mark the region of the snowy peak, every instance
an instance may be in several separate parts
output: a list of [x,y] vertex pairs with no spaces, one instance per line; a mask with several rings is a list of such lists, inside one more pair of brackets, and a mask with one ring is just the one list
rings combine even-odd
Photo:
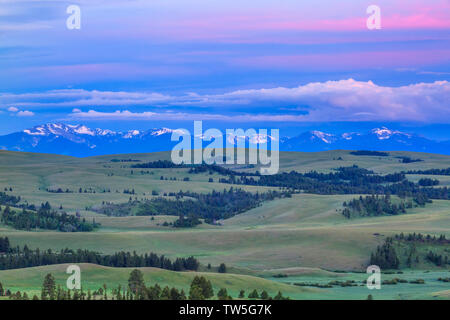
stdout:
[[170,134],[175,131],[174,130],[167,128],[161,128],[159,129],[154,129],[150,130],[150,135],[155,136],[160,136],[166,134]]
[[32,127],[34,128],[24,130],[23,132],[29,135],[36,136],[47,136],[54,135],[58,136],[77,135],[85,135],[94,136],[99,135],[103,136],[108,135],[115,134],[115,132],[108,130],[97,129],[93,130],[83,125],[68,125],[60,123],[48,123],[48,124]]
[[126,133],[122,135],[122,138],[126,139],[130,139],[134,137],[139,135],[140,133],[140,131],[138,130],[131,130]]
[[396,135],[400,135],[408,137],[411,137],[411,135],[399,131],[393,130],[391,130],[385,127],[380,127],[382,128],[376,128],[371,130],[372,134],[376,135],[379,140],[384,140],[389,139]]
[[88,135],[92,136],[96,135],[96,133],[87,127],[85,126],[79,126],[73,130],[75,133]]
[[31,136],[49,136],[53,135],[58,136],[67,137],[71,135],[74,136],[107,137],[117,136],[126,139],[138,138],[147,135],[157,137],[172,133],[177,130],[166,128],[154,128],[147,131],[146,132],[138,130],[130,130],[126,132],[118,132],[106,129],[99,129],[101,128],[92,129],[84,125],[79,124],[77,125],[73,125],[58,123],[49,123],[44,125],[36,126],[30,129],[23,130],[24,133]]
[[[143,131],[134,129],[123,132],[97,128],[92,129],[85,125],[76,124],[49,123],[0,137],[0,149],[21,151],[55,153],[85,157],[85,156],[124,153],[135,153],[165,151],[170,151],[177,142],[170,141],[173,132],[183,133],[182,129],[156,128]],[[279,146],[281,151],[301,151],[310,152],[339,149],[344,150],[411,151],[450,154],[450,142],[431,140],[415,134],[406,133],[388,128],[383,126],[363,132],[350,132],[334,134],[316,130],[301,133],[293,137],[279,137]],[[222,133],[220,137],[230,143],[266,143],[276,138],[267,134],[254,132],[249,136],[241,135],[235,136]],[[196,137],[204,140],[207,146],[209,140],[204,135]]]
[[344,139],[347,140],[351,140],[361,135],[360,133],[356,132],[350,132],[348,133],[344,133],[340,136]]
[[336,140],[336,137],[332,134],[325,133],[320,131],[311,131],[311,135],[312,135],[311,139],[318,139],[328,144],[329,144],[333,142]]

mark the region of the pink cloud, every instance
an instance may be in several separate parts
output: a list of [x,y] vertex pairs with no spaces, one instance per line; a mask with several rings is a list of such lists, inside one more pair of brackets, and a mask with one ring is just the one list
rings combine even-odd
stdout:
[[[363,14],[358,16],[337,18],[304,18],[300,16],[269,14],[240,16],[226,15],[203,17],[174,21],[162,22],[158,28],[145,29],[144,33],[148,35],[163,36],[170,39],[183,40],[206,40],[222,42],[266,42],[276,40],[280,41],[289,36],[289,32],[315,31],[320,32],[348,32],[361,31],[374,32],[367,30],[366,23],[368,16]],[[383,30],[390,31],[401,30],[450,29],[450,7],[446,13],[428,12],[424,9],[416,13],[401,14],[382,11],[381,25]],[[280,32],[287,33],[280,36]],[[272,35],[277,32],[277,36]]]
[[287,68],[285,69],[300,68],[306,70],[310,69],[343,70],[351,68],[368,68],[401,67],[429,65],[450,61],[450,50],[415,50],[413,51],[383,51],[361,52],[318,54],[290,55],[270,56],[264,56],[245,58],[238,58],[230,60],[230,64],[250,66],[261,68]]

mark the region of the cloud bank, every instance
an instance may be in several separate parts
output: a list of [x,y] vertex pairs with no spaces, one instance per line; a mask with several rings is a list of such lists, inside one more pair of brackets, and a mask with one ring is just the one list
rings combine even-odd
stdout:
[[29,109],[43,110],[47,108],[58,109],[67,114],[73,119],[135,120],[144,119],[179,120],[195,119],[259,121],[411,121],[450,123],[450,81],[438,81],[430,83],[420,83],[396,87],[380,86],[370,81],[365,82],[351,79],[337,81],[315,82],[291,88],[282,87],[232,91],[219,94],[206,94],[188,93],[180,95],[173,95],[151,92],[133,92],[91,91],[78,89],[68,90],[56,90],[39,93],[11,94],[0,94],[0,104],[6,108],[13,106],[20,107],[25,106]]

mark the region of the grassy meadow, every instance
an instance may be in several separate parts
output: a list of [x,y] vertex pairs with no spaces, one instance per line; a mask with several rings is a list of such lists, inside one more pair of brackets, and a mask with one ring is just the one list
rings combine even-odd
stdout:
[[[210,264],[216,266],[224,262],[232,273],[223,274],[207,273],[215,289],[224,286],[236,296],[240,288],[266,289],[272,295],[279,290],[294,299],[365,299],[369,293],[379,299],[416,299],[449,298],[450,284],[436,281],[443,275],[450,276],[448,271],[424,267],[430,270],[406,270],[402,278],[425,278],[425,285],[403,284],[386,286],[376,292],[369,291],[365,286],[351,287],[334,287],[330,289],[294,286],[294,282],[328,282],[338,278],[363,281],[371,252],[389,236],[400,233],[444,234],[450,238],[450,201],[435,200],[429,205],[412,209],[405,215],[363,218],[348,220],[340,213],[343,202],[353,199],[358,195],[328,195],[296,194],[289,198],[277,199],[221,222],[221,227],[204,224],[192,229],[179,229],[163,226],[164,222],[174,222],[175,216],[156,216],[153,220],[147,216],[108,217],[91,210],[104,202],[121,203],[129,201],[130,195],[122,192],[126,189],[135,189],[134,199],[151,199],[153,190],[161,194],[183,190],[204,193],[236,186],[218,183],[220,176],[216,173],[189,174],[187,169],[130,169],[131,162],[112,162],[113,159],[131,159],[145,162],[170,159],[170,153],[134,154],[81,158],[52,155],[0,151],[0,190],[12,188],[7,194],[20,196],[29,203],[39,205],[47,200],[55,208],[61,207],[70,214],[79,213],[88,220],[94,219],[102,225],[97,231],[85,233],[66,233],[46,230],[32,231],[15,230],[0,223],[0,236],[8,236],[12,244],[43,249],[81,248],[106,253],[120,251],[153,252],[171,257],[187,257],[193,255],[204,265]],[[356,164],[381,174],[403,171],[450,167],[450,156],[404,152],[391,152],[389,157],[355,156],[346,151],[329,151],[314,153],[286,152],[280,153],[280,170],[307,172],[312,170],[328,172],[335,168]],[[34,268],[0,271],[0,282],[14,289],[34,292],[38,290],[46,273],[52,272],[60,283],[67,278],[64,264]],[[89,265],[81,265],[86,288],[97,289],[105,282],[113,286],[125,284],[130,270]],[[144,268],[145,280],[186,289],[194,273]],[[440,180],[442,186],[450,185],[448,176],[407,175],[409,180],[416,182],[425,176]],[[250,192],[262,192],[272,189],[267,187],[237,186]],[[398,159],[403,156],[425,161],[405,164]],[[49,193],[47,189],[53,190],[70,189],[71,193]],[[289,274],[284,278],[273,278],[276,273]],[[188,176],[191,181],[182,181]]]

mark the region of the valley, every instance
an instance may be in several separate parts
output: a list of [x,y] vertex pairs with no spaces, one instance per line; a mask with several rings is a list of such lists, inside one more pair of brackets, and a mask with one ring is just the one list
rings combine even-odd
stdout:
[[[336,279],[361,281],[367,278],[365,271],[372,253],[390,237],[399,234],[420,233],[426,235],[450,237],[450,200],[434,199],[424,206],[414,206],[404,214],[347,219],[341,213],[343,203],[360,196],[353,194],[316,194],[296,192],[290,196],[263,202],[256,207],[213,224],[203,223],[192,228],[175,228],[171,226],[178,217],[173,215],[137,216],[107,216],[95,210],[104,203],[126,204],[131,198],[146,201],[160,197],[176,200],[170,193],[191,192],[201,194],[238,188],[254,194],[281,190],[277,187],[223,183],[218,181],[226,177],[216,172],[190,173],[188,168],[156,168],[142,169],[132,168],[133,164],[170,159],[170,153],[132,154],[79,158],[53,155],[0,151],[0,190],[11,196],[22,197],[17,206],[24,203],[39,205],[48,201],[52,208],[78,216],[88,222],[94,221],[101,225],[93,232],[63,232],[55,230],[17,230],[10,225],[0,224],[0,237],[8,237],[12,246],[59,250],[67,248],[92,250],[104,254],[126,251],[141,254],[153,252],[172,258],[193,256],[201,263],[198,272],[204,272],[217,290],[224,282],[235,299],[238,291],[232,280],[247,277],[249,283],[241,286],[258,289],[266,288],[272,296],[279,290],[293,299],[331,299],[335,298],[366,299],[368,294],[385,299],[448,298],[448,284],[436,279],[450,275],[448,266],[439,267],[425,259],[417,266],[401,269],[403,275],[387,274],[382,276],[383,280],[392,278],[425,279],[425,284],[402,283],[383,286],[382,290],[370,291],[364,286],[322,288],[315,286],[299,286],[294,283],[328,283]],[[280,167],[283,172],[335,172],[336,168],[357,166],[382,175],[405,171],[450,168],[450,156],[405,152],[390,152],[387,157],[353,155],[348,151],[327,151],[318,153],[280,152]],[[36,292],[46,272],[50,269],[61,284],[66,275],[61,264],[21,269],[0,271],[0,282],[9,288]],[[126,277],[131,270],[82,264],[82,275],[86,272],[87,286],[93,289],[109,279],[126,286]],[[161,276],[169,270],[143,268],[144,274],[150,283],[159,282],[186,288],[194,272],[171,272],[169,276]],[[421,158],[422,162],[400,163],[398,157]],[[438,187],[445,187],[447,176],[419,175],[443,181]],[[228,273],[218,274],[216,268],[224,262]],[[254,172],[257,168],[230,168],[244,172]],[[415,174],[410,174],[407,180],[418,181]],[[405,259],[403,252],[398,252],[399,259]],[[47,191],[59,189],[65,192],[57,193]],[[131,195],[124,190],[135,190]]]

